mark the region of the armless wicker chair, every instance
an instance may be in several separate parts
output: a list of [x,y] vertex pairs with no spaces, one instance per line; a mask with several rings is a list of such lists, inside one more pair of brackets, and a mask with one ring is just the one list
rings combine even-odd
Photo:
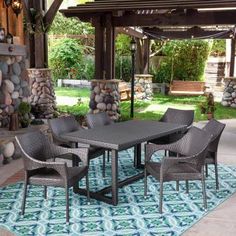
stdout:
[[[110,119],[109,115],[105,112],[99,112],[101,113],[91,114],[87,114],[86,117],[87,124],[89,129],[101,126],[109,125],[114,123],[114,121]],[[110,156],[109,154],[110,150],[107,150],[107,159],[109,163],[109,156]]]
[[[192,127],[181,139],[174,143],[163,145],[150,144],[146,144],[145,152],[146,150],[145,161],[144,194],[147,195],[147,175],[150,174],[157,179],[160,183],[160,191],[159,212],[162,213],[163,186],[163,182],[169,181],[194,180],[202,180],[202,187],[204,203],[204,207],[206,210],[207,206],[204,170],[205,159],[210,141],[212,136],[208,133],[202,130],[195,127]],[[156,162],[152,160],[152,155],[159,150],[167,150],[178,154],[182,157],[169,157],[165,156],[161,162]]]
[[[187,131],[190,127],[191,128],[194,118],[194,111],[192,110],[181,110],[172,108],[168,108],[164,115],[162,117],[159,121],[162,122],[174,123],[182,125],[187,125]],[[165,144],[174,142],[180,139],[185,134],[181,133],[176,133],[178,134],[174,134],[166,136],[161,138],[155,139],[150,141],[151,143],[160,144]]]
[[[28,185],[40,185],[44,186],[44,197],[47,198],[47,186],[65,187],[66,193],[66,222],[69,223],[69,188],[76,185],[85,175],[86,177],[87,199],[89,202],[89,192],[88,169],[88,148],[73,149],[65,148],[51,144],[46,136],[40,131],[36,131],[19,136],[16,136],[16,140],[20,148],[23,157],[25,177],[23,197],[22,206],[22,210],[21,212],[24,216],[25,209],[25,205],[27,190]],[[62,158],[69,153],[76,156],[78,160],[83,162],[83,165],[79,167],[68,167],[66,163],[52,161],[56,158]]]
[[101,113],[93,114],[87,114],[86,117],[87,124],[89,128],[93,128],[101,126],[109,125],[113,123],[114,123],[114,121],[110,119],[109,115],[105,112],[99,112]]
[[[61,146],[70,147],[83,147],[84,145],[85,144],[79,143],[69,142],[61,137],[64,133],[73,132],[73,131],[77,131],[84,128],[79,125],[74,116],[63,116],[65,117],[61,117],[49,120],[48,121],[50,129],[51,130],[54,143]],[[102,155],[103,155],[103,178],[105,174],[105,149],[101,148],[94,147],[90,147],[89,149],[89,153],[88,155],[90,160],[98,157]]]
[[209,145],[207,155],[205,160],[206,170],[206,176],[208,176],[208,164],[214,164],[215,170],[216,188],[218,191],[219,187],[218,173],[217,162],[217,151],[220,138],[223,131],[226,125],[214,119],[211,119],[205,126],[203,129],[205,131],[209,133],[213,136],[211,141]]

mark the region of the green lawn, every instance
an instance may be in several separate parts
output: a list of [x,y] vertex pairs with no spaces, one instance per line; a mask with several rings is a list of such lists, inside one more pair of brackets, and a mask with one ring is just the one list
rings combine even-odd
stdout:
[[86,88],[78,88],[62,87],[56,87],[55,90],[56,96],[60,96],[75,97],[89,97],[90,93],[90,90]]
[[[206,116],[201,114],[198,105],[206,99],[202,96],[190,96],[192,97],[180,96],[166,96],[158,94],[155,94],[152,101],[135,101],[135,115],[134,113],[136,119],[145,119],[156,120],[160,118],[164,113],[168,107],[180,109],[195,109],[195,121],[206,120]],[[58,106],[59,111],[71,113],[75,115],[86,115],[89,109],[88,104],[88,98],[90,94],[89,89],[83,88],[84,89],[74,88],[55,88],[56,96],[62,96],[82,98],[83,102],[80,104],[72,106]],[[216,107],[215,116],[216,119],[225,119],[236,118],[236,109],[227,107],[223,107],[220,103],[216,103]],[[130,101],[121,102],[121,119],[125,120],[129,119],[130,109]]]

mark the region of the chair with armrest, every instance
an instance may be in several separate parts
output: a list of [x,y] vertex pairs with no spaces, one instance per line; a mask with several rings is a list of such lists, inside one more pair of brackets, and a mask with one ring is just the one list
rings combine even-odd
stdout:
[[[107,125],[113,124],[114,122],[109,116],[106,112],[99,112],[101,113],[91,114],[87,114],[86,117],[86,121],[89,129],[93,128]],[[109,154],[110,150],[107,150],[107,159],[109,162]]]
[[205,161],[206,171],[206,176],[208,176],[208,164],[214,164],[215,170],[216,188],[218,191],[219,187],[218,172],[217,161],[217,153],[219,141],[222,133],[226,125],[214,119],[211,119],[202,129],[212,135],[212,139],[209,145],[208,150]]
[[[40,131],[36,131],[17,136],[16,137],[17,144],[19,145],[23,157],[24,165],[25,179],[24,184],[24,188],[21,213],[24,215],[25,209],[25,205],[28,185],[40,185],[44,186],[44,197],[47,198],[47,186],[64,187],[66,191],[66,222],[69,223],[69,188],[76,185],[82,178],[86,176],[87,199],[89,202],[89,192],[88,169],[88,148],[66,148],[50,143],[47,137]],[[76,158],[78,163],[80,161],[84,164],[81,166],[76,166],[68,167],[66,162],[55,162],[54,160],[58,158],[62,159],[67,156],[68,153],[72,155]]]
[[[160,182],[160,193],[159,210],[162,214],[163,184],[163,183],[169,181],[178,181],[185,180],[183,181],[194,180],[201,180],[202,184],[202,188],[204,204],[204,207],[206,210],[207,206],[204,170],[205,159],[210,141],[211,141],[211,135],[204,131],[193,126],[181,139],[173,143],[164,145],[146,144],[145,150],[146,152],[145,157],[144,186],[144,191],[145,197],[147,194],[147,175],[150,174]],[[153,161],[152,157],[154,153],[161,150],[167,150],[178,154],[178,157],[166,156],[159,162]]]
[[86,117],[87,124],[89,128],[93,128],[101,126],[109,125],[114,123],[114,122],[109,116],[106,112],[99,112],[101,113],[91,114],[87,114]]
[[[63,139],[62,136],[63,134],[75,131],[77,131],[84,128],[79,125],[74,116],[65,116],[57,118],[48,120],[49,126],[52,134],[53,140],[53,142],[57,144],[57,145],[69,147],[83,147],[85,144],[80,143],[68,142],[68,140]],[[88,157],[89,155],[89,160],[96,158],[102,155],[103,157],[103,178],[105,175],[105,149],[101,148],[94,147],[90,147]]]
[[[172,108],[168,108],[164,115],[162,117],[159,121],[161,122],[174,123],[182,125],[187,125],[187,130],[189,130],[192,126],[192,125],[194,118],[194,110],[181,110]],[[174,134],[163,137],[149,141],[150,143],[161,144],[165,144],[174,142],[183,137],[184,133],[178,133]]]

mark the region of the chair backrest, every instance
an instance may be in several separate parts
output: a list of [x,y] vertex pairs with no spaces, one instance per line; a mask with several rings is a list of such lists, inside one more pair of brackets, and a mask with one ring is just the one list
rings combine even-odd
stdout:
[[211,119],[203,128],[203,130],[211,134],[212,135],[212,139],[209,145],[208,150],[212,152],[217,152],[218,146],[219,141],[222,133],[226,125],[214,119]]
[[18,144],[23,157],[24,157],[24,161],[25,169],[30,169],[26,166],[34,159],[41,161],[45,161],[50,158],[52,158],[50,144],[49,139],[40,131],[36,131],[32,132],[29,132],[22,135],[18,135],[15,137]]
[[52,133],[53,139],[53,141],[60,144],[60,136],[65,133],[70,132],[76,131],[80,129],[81,128],[74,116],[63,116],[65,117],[61,117],[53,119],[48,120],[48,123]]
[[199,170],[200,171],[205,162],[205,159],[210,141],[211,141],[212,135],[203,130],[196,127],[191,127],[185,136],[175,143],[176,146],[177,144],[178,153],[182,156],[196,156],[195,163]]
[[172,108],[168,108],[167,110],[160,120],[160,121],[164,122],[175,123],[183,125],[187,125],[188,127],[192,125],[194,118],[194,110],[181,110]]
[[89,128],[93,128],[101,126],[109,125],[113,123],[114,123],[113,120],[110,119],[109,115],[105,112],[100,112],[102,113],[91,114],[87,114],[86,117],[87,124]]

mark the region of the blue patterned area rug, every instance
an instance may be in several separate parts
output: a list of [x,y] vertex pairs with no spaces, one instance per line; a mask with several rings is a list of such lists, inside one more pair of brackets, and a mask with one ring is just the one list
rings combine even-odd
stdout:
[[[214,171],[210,169],[207,181],[208,212],[204,212],[200,180],[190,182],[190,194],[185,194],[185,184],[181,183],[179,193],[175,188],[175,182],[164,183],[164,206],[162,215],[158,214],[159,190],[159,184],[150,176],[148,180],[148,198],[144,200],[143,193],[144,186],[143,179],[119,190],[119,205],[115,207],[95,200],[91,199],[91,204],[87,205],[86,197],[74,194],[71,188],[70,197],[70,225],[65,225],[65,193],[63,189],[49,187],[48,192],[48,199],[44,201],[43,194],[43,187],[37,186],[31,186],[29,190],[26,205],[26,211],[24,217],[20,216],[20,211],[23,188],[23,183],[18,183],[0,189],[0,227],[4,227],[17,235],[51,235],[55,236],[74,235],[88,235],[124,236],[133,235],[137,236],[150,235],[180,235],[209,212],[233,194],[236,190],[236,167],[219,165],[220,190],[216,192],[215,188]],[[106,179],[102,179],[102,163],[101,159],[96,159],[92,161],[90,169],[90,186],[91,190],[99,189],[110,183],[110,173],[111,175],[110,163],[107,163]],[[133,149],[119,153],[119,180],[139,172],[133,168],[132,156]],[[85,186],[84,181],[81,181],[80,186]]]

